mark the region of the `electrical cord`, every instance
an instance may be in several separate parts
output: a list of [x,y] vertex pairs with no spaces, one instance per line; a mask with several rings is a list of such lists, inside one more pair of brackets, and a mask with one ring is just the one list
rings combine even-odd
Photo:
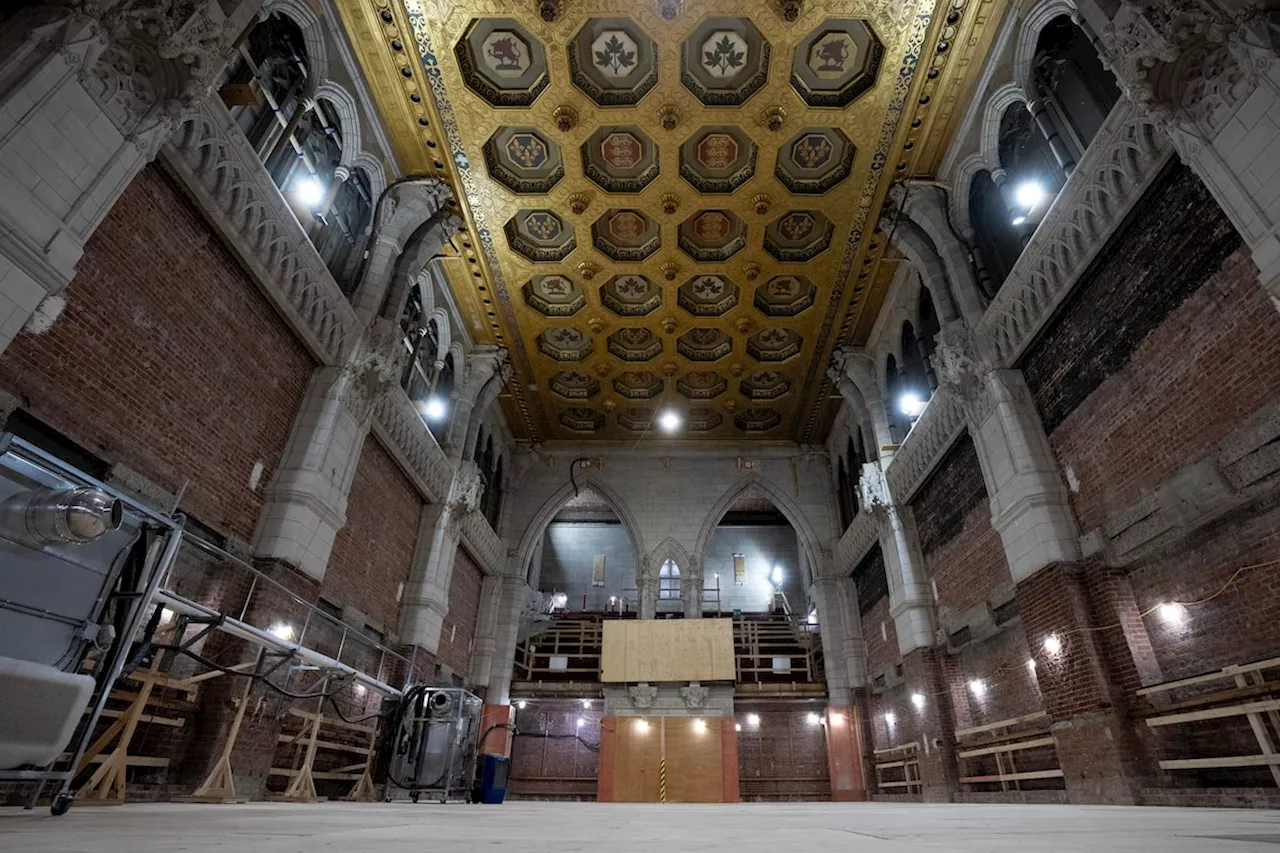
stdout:
[[525,732],[515,732],[513,736],[520,737],[551,739],[572,739],[577,741],[590,750],[594,752],[598,752],[600,747],[598,743],[592,743],[575,734],[523,733]]

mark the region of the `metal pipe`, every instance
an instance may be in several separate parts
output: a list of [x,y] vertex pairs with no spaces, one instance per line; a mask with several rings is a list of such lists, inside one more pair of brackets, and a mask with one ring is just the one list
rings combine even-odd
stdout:
[[21,493],[13,496],[0,505],[0,528],[18,537],[41,545],[65,543],[83,544],[90,542],[120,527],[123,520],[123,505],[121,501],[102,491],[89,486],[77,486],[70,488],[46,488]]

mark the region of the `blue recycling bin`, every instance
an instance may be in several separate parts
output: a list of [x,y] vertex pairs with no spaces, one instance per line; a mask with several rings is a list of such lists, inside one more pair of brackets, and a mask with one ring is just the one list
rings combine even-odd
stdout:
[[483,758],[480,793],[480,803],[485,804],[500,804],[504,802],[510,766],[510,759],[504,756],[489,754],[484,754]]

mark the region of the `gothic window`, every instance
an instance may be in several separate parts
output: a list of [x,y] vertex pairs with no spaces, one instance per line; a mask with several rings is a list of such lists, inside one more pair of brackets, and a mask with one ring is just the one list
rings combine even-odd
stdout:
[[917,344],[920,357],[923,363],[929,390],[936,390],[938,384],[934,362],[934,355],[936,348],[936,337],[940,330],[940,326],[930,291],[926,288],[922,288],[919,302],[917,334]]
[[990,300],[995,296],[1021,252],[1021,241],[1012,223],[1013,218],[999,188],[985,169],[976,174],[970,186],[969,208],[971,224],[975,234],[977,251],[982,264],[988,272],[988,277],[985,281],[980,278],[985,296]]
[[660,568],[659,575],[659,599],[678,599],[680,595],[680,570],[673,560],[667,559]]
[[298,26],[282,13],[274,13],[258,24],[239,47],[240,58],[229,71],[220,92],[233,117],[264,162],[271,160],[273,153],[280,154],[286,144],[285,133],[291,122],[296,126],[304,116],[298,110],[305,110],[303,96],[309,76],[303,35]]
[[1112,74],[1105,67],[1087,35],[1065,14],[1054,19],[1041,31],[1033,61],[1034,86],[1038,96],[1046,100],[1057,127],[1069,143],[1077,162],[1120,97],[1120,91]]
[[338,189],[334,202],[324,216],[324,227],[317,246],[322,258],[345,294],[351,297],[358,284],[356,274],[363,246],[367,238],[374,201],[368,176],[362,169],[355,168]]
[[842,529],[847,529],[854,517],[849,504],[850,483],[845,459],[841,458],[838,463],[837,492],[838,504]]
[[890,437],[896,442],[900,442],[906,433],[903,422],[905,416],[901,413],[900,380],[897,361],[894,355],[890,354],[887,358],[884,383],[885,403]]

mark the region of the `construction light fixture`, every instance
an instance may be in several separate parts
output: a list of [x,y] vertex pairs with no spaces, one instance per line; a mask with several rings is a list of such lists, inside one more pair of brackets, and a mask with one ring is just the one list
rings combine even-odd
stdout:
[[735,731],[737,732],[741,732],[742,730],[742,726],[740,723],[736,723],[735,726]]
[[589,709],[591,706],[591,699],[583,699],[582,704],[584,708]]
[[634,724],[635,731],[642,734],[649,731],[650,726],[646,719],[637,719]]
[[816,608],[812,609],[807,616],[807,623],[811,625],[817,625],[819,622],[819,617],[818,612]]
[[576,722],[577,727],[580,728],[584,726],[586,722],[585,718],[579,717]]
[[916,692],[911,694],[911,700],[914,706],[917,710],[921,710],[925,707],[926,700],[924,695],[918,692]]
[[1047,654],[1055,656],[1061,653],[1062,649],[1062,642],[1057,634],[1051,634],[1045,640],[1043,644],[1043,649]]
[[844,722],[844,718],[843,714],[837,712],[833,712],[829,714],[829,720],[833,723],[837,724],[841,724]]
[[1016,187],[1014,194],[1015,201],[1020,207],[1028,209],[1034,208],[1044,200],[1046,192],[1043,186],[1035,181],[1026,181]]
[[362,697],[366,696],[367,692],[366,686],[362,684],[354,684],[354,692],[357,696]]
[[821,721],[821,717],[816,713],[811,712],[807,716],[807,721],[809,725],[818,725]]
[[308,176],[294,182],[294,190],[299,200],[308,208],[317,208],[324,200],[326,192],[324,185],[317,178]]
[[758,714],[752,713],[747,715],[747,722],[750,727],[755,728],[759,728],[760,724],[760,718]]
[[516,707],[521,710],[526,709],[528,704],[527,700],[522,699],[516,702]]
[[975,697],[979,699],[983,698],[986,694],[987,687],[984,681],[980,679],[974,679],[969,682],[969,686],[970,690]]
[[285,641],[292,641],[295,637],[295,630],[292,625],[283,622],[279,622],[271,626],[268,630],[271,634]]
[[680,416],[673,411],[668,410],[660,415],[659,420],[659,425],[664,432],[672,433],[679,429],[681,422]]
[[1187,613],[1185,606],[1179,603],[1173,602],[1168,602],[1158,605],[1157,612],[1162,620],[1169,625],[1179,625],[1185,620]]
[[439,421],[445,416],[446,410],[446,406],[443,400],[435,396],[431,396],[426,402],[423,408],[423,411],[427,419],[433,421]]
[[1011,220],[1011,223],[1014,227],[1023,225],[1026,221],[1026,216],[1018,216]]
[[918,417],[923,412],[927,401],[921,399],[915,392],[907,391],[902,394],[899,400],[899,406],[902,413],[914,419]]
[[884,719],[887,725],[891,727],[895,725],[896,721],[896,716],[892,711],[883,713]]
[[782,584],[784,576],[783,570],[780,565],[775,565],[772,570],[770,577],[771,580],[775,586]]
[[1032,671],[1035,671],[1037,667],[1036,659],[1032,658],[1027,661],[1028,668]]
[[693,727],[695,732],[700,734],[705,732],[707,729],[707,724],[705,720],[697,717],[693,722]]

